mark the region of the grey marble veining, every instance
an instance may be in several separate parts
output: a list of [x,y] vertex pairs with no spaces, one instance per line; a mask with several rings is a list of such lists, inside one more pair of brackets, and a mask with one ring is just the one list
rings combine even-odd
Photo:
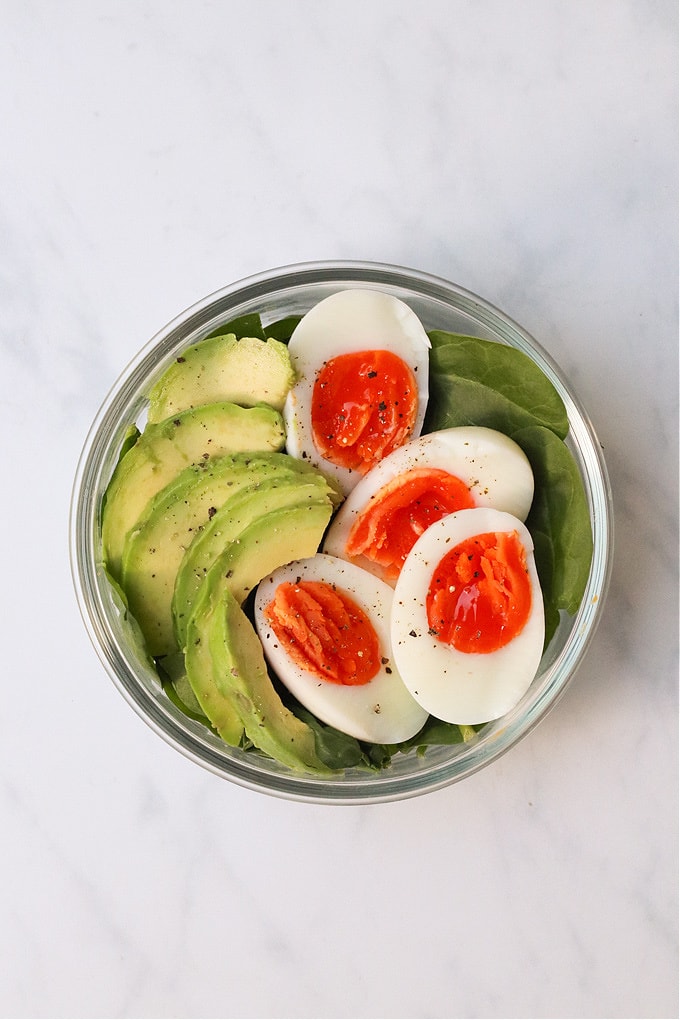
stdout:
[[[9,1017],[677,1017],[678,361],[677,277],[677,9],[668,0],[603,0],[599,2],[354,0],[67,2],[0,0],[0,333],[5,541],[3,600],[4,676],[0,749],[0,952],[0,1014]],[[405,803],[336,810],[275,800],[231,786],[180,757],[138,719],[111,684],[90,645],[72,594],[67,541],[69,499],[78,457],[91,421],[119,372],[157,330],[197,299],[252,272],[315,258],[374,259],[430,271],[482,295],[527,328],[565,371],[595,425],[611,473],[617,544],[611,588],[599,630],[572,686],[540,726],[509,754],[464,783]]]

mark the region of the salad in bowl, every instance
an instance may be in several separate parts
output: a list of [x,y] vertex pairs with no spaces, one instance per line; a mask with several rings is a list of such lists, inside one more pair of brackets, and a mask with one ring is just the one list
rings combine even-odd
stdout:
[[173,746],[211,771],[253,789],[295,799],[357,803],[413,796],[461,779],[497,758],[529,731],[558,699],[575,673],[599,619],[611,567],[611,499],[604,460],[592,426],[557,366],[530,335],[485,301],[446,281],[411,270],[371,263],[325,262],[275,269],[226,288],[183,313],[150,341],[116,383],[93,425],[78,467],[71,519],[72,571],[83,618],[103,662],[136,711]]

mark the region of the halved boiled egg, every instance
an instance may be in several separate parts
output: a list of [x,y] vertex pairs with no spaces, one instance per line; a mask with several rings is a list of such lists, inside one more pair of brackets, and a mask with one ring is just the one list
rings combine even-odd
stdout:
[[497,719],[512,709],[527,691],[538,670],[544,642],[544,613],[531,536],[522,522],[510,514],[489,508],[471,508],[450,515],[431,526],[414,545],[405,562],[395,587],[391,623],[392,649],[397,668],[416,701],[436,717],[447,722],[472,725]]
[[418,733],[428,715],[406,688],[393,661],[390,640],[390,617],[393,589],[359,567],[323,554],[282,566],[259,584],[255,600],[255,623],[267,659],[273,671],[303,706],[324,722],[360,740],[377,743],[397,743]]
[[304,458],[336,479],[345,495],[369,469],[408,440],[420,434],[427,404],[430,341],[419,318],[403,301],[379,291],[348,289],[325,297],[304,316],[292,334],[288,347],[297,381],[289,393],[284,408],[288,452],[295,457]]
[[523,522],[533,501],[534,481],[531,466],[522,449],[506,435],[486,427],[457,427],[421,436],[396,450],[377,465],[356,485],[339,510],[327,534],[323,547],[324,552],[353,561],[393,585],[414,543],[429,526],[452,512],[473,507],[492,507],[512,514]]

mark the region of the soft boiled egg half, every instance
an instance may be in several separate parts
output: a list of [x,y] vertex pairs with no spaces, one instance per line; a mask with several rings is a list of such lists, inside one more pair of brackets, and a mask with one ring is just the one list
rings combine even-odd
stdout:
[[391,453],[358,482],[339,510],[327,534],[323,548],[325,552],[354,562],[393,585],[414,543],[431,525],[452,512],[475,507],[489,507],[508,512],[524,522],[532,503],[534,491],[533,473],[526,455],[514,441],[500,432],[484,427],[456,427],[418,437]]
[[390,621],[393,593],[391,587],[353,564],[322,554],[282,566],[259,584],[255,600],[255,623],[269,666],[300,703],[320,720],[357,739],[375,743],[397,743],[416,735],[429,715],[406,688],[395,665],[390,645]]
[[471,725],[487,722],[505,715],[521,700],[536,674],[542,654],[544,638],[543,602],[535,565],[532,539],[524,524],[511,514],[488,508],[474,508],[454,513],[433,524],[418,540],[407,557],[395,587],[391,621],[392,651],[398,671],[417,703],[442,721]]
[[391,295],[377,291],[350,289],[329,295],[304,315],[290,338],[288,348],[297,380],[286,401],[283,411],[287,434],[287,451],[294,457],[303,458],[335,478],[344,495],[380,460],[421,432],[428,397],[429,339],[419,318],[405,303]]

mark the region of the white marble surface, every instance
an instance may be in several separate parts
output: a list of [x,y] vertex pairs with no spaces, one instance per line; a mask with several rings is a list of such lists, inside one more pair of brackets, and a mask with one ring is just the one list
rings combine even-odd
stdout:
[[[0,741],[0,1014],[9,1017],[677,1017],[677,15],[674,0],[378,0],[242,2],[0,0],[0,311],[4,505],[2,737]],[[334,809],[289,803],[233,787],[179,756],[132,712],[103,671],[79,619],[68,564],[67,519],[73,473],[86,430],[113,380],[147,339],[184,307],[224,284],[269,267],[317,258],[359,258],[405,264],[446,277],[490,299],[532,332],[571,376],[604,444],[616,502],[617,551],[607,613],[576,680],[556,710],[510,754],[464,783],[404,803]]]

